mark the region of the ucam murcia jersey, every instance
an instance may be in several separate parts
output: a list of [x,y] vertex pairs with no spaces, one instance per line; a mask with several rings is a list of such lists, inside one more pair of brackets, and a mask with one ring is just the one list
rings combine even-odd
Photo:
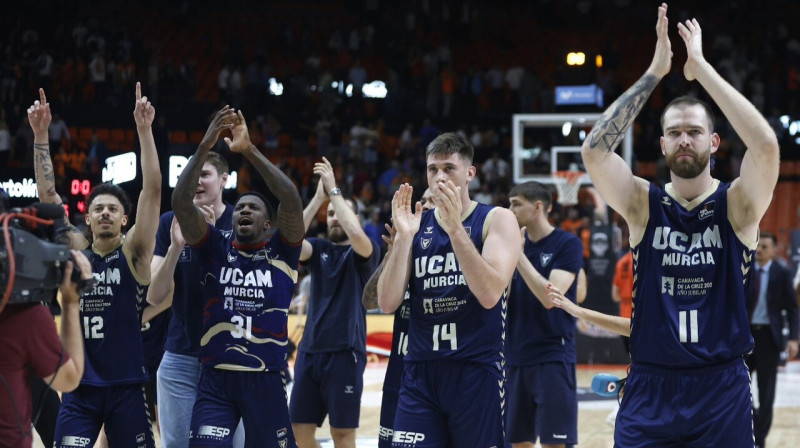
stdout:
[[[457,260],[449,236],[438,222],[437,209],[423,212],[419,230],[413,240],[409,289],[411,315],[409,320],[408,350],[405,362],[436,360],[445,358],[471,361],[484,364],[498,364],[503,362],[503,351],[508,287],[496,305],[490,309],[484,309],[467,285]],[[477,250],[481,253],[494,207],[489,205],[473,202],[461,222]]]
[[84,337],[85,355],[84,373],[80,384],[95,386],[142,383],[148,379],[145,371],[141,329],[141,309],[147,293],[149,282],[139,278],[132,265],[132,258],[125,245],[121,245],[105,254],[95,252],[94,247],[88,255],[97,284],[92,290],[81,296],[79,303],[81,322]]
[[287,344],[288,340],[287,323],[288,309],[298,276],[297,269],[301,247],[300,243],[292,245],[285,241],[280,231],[276,231],[268,243],[256,246],[244,246],[228,238],[213,226],[209,225],[209,231],[204,241],[197,246],[203,268],[203,278],[199,280],[203,286],[203,323],[200,358],[202,363],[219,369],[243,371],[281,371],[287,366]]
[[730,221],[727,197],[729,185],[715,180],[712,186],[699,197],[690,202],[681,199],[668,184],[665,191],[651,183],[649,193],[649,218],[642,240],[632,249],[634,264],[633,312],[630,343],[632,361],[670,367],[696,367],[720,363],[744,356],[753,349],[753,341],[749,328],[745,299],[745,292],[756,244],[747,240]]
[[407,290],[402,304],[394,314],[392,347],[388,362],[384,381],[383,390],[396,392],[399,391],[404,364],[404,359],[408,349],[409,315],[410,317],[409,294]]

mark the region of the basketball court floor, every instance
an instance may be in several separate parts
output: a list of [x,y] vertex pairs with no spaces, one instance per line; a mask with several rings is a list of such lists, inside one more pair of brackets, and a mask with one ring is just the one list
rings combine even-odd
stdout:
[[[625,375],[624,367],[617,365],[579,365],[578,370],[579,402],[579,446],[583,448],[613,448],[613,421],[608,417],[617,407],[617,400],[604,398],[592,393],[589,388],[593,375],[603,372],[614,374],[621,377]],[[778,376],[774,421],[766,444],[771,448],[795,448],[800,446],[800,360],[789,363],[786,368],[782,368]],[[358,448],[377,448],[377,436],[381,397],[381,392],[386,364],[385,362],[368,362],[364,377],[364,391],[362,399],[361,419],[357,444]],[[334,448],[329,438],[329,428],[326,422],[317,432],[317,436],[323,448]],[[35,448],[44,448],[37,436],[34,444]]]

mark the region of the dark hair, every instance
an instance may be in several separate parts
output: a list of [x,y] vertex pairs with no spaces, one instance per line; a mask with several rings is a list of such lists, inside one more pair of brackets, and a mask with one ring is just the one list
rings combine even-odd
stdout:
[[433,156],[448,156],[452,154],[460,154],[461,158],[471,164],[474,156],[474,149],[470,142],[464,137],[456,133],[448,132],[440,135],[430,142],[426,150],[426,158]]
[[760,232],[760,238],[763,239],[771,239],[773,242],[773,246],[777,246],[778,241],[776,235],[771,232],[767,231],[764,231]]
[[553,201],[552,190],[548,185],[535,181],[529,181],[513,187],[508,194],[509,197],[520,196],[524,198],[529,202],[542,201],[545,210],[548,210]]
[[257,191],[250,191],[242,193],[238,196],[235,203],[238,203],[243,197],[248,196],[255,196],[261,199],[265,205],[266,209],[267,217],[268,220],[272,220],[275,215],[274,211],[269,200],[261,193]]
[[715,120],[715,116],[713,111],[707,103],[695,97],[685,95],[676,98],[666,105],[661,115],[660,122],[663,133],[664,127],[664,118],[668,110],[673,107],[681,109],[697,105],[701,106],[705,111],[707,116],[709,128],[709,133],[714,132]]
[[208,163],[214,166],[221,177],[224,173],[228,173],[229,167],[228,163],[224,157],[218,152],[210,151],[207,156],[205,163]]
[[86,201],[87,205],[87,209],[90,207],[93,201],[97,196],[106,194],[114,196],[118,199],[122,206],[124,215],[128,215],[132,209],[132,204],[128,196],[120,186],[109,182],[106,182],[96,185],[89,193]]

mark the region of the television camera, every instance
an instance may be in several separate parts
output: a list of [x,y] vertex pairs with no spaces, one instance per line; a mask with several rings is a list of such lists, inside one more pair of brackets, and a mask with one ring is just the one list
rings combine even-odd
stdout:
[[[36,203],[28,207],[12,209],[6,213],[6,208],[0,205],[0,294],[0,313],[7,304],[21,304],[42,302],[54,305],[57,290],[62,280],[66,263],[72,256],[66,244],[66,233],[68,229],[64,219],[64,209],[61,205]],[[79,294],[89,290],[97,283],[94,277],[83,281],[78,265],[74,264],[71,278],[78,286]]]

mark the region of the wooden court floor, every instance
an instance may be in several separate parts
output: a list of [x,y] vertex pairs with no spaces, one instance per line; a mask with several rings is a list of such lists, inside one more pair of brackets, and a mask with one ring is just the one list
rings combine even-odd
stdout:
[[[769,448],[800,448],[800,360],[791,363],[779,373],[776,397],[774,421],[766,443]],[[616,400],[581,400],[579,404],[579,446],[583,448],[613,448],[613,426],[607,422],[608,415],[616,408]],[[377,447],[377,435],[383,377],[385,372],[385,363],[371,362],[366,369],[364,381],[365,387],[362,399],[361,420],[358,432],[358,448]],[[578,371],[578,388],[588,388],[595,373],[603,372],[624,376],[625,372],[622,366],[594,366],[580,365]],[[333,444],[329,441],[329,428],[326,422],[316,433],[324,448],[333,448]],[[44,448],[37,437],[33,447]]]

